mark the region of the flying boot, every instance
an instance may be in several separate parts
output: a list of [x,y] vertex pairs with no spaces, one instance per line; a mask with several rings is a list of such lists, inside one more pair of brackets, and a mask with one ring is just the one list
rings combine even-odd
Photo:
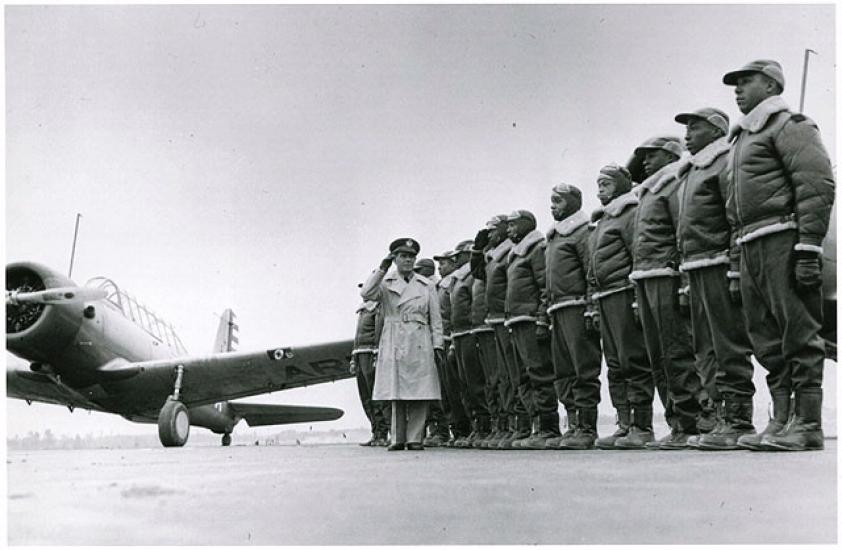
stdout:
[[726,395],[724,399],[720,404],[721,416],[720,422],[711,432],[701,435],[698,439],[697,449],[705,450],[738,450],[737,441],[742,435],[756,434],[752,421],[753,409],[751,397],[738,399],[734,396]]
[[697,417],[696,425],[700,434],[708,433],[715,429],[719,421],[719,411],[716,402],[710,398],[706,398],[700,401],[700,411]]
[[568,429],[563,433],[546,441],[545,448],[550,449],[560,449],[564,439],[570,437],[575,433],[578,422],[577,413],[576,409],[569,409],[567,412],[565,423],[566,422]]
[[611,435],[603,438],[597,439],[595,446],[600,449],[609,450],[615,449],[614,448],[615,441],[619,438],[628,435],[631,421],[631,413],[629,408],[623,407],[625,408],[617,409],[617,430]]
[[471,419],[471,429],[470,433],[466,436],[457,440],[454,444],[454,447],[459,448],[471,448],[474,440],[476,439],[478,433],[477,428],[478,422],[476,418]]
[[525,442],[521,443],[519,448],[524,449],[541,450],[546,448],[547,441],[560,436],[559,421],[559,417],[558,412],[550,412],[552,413],[541,414],[538,418],[537,432],[533,433]]
[[487,416],[477,419],[477,434],[475,438],[472,442],[471,447],[476,448],[482,448],[482,446],[491,435],[491,418]]
[[764,435],[761,441],[761,446],[766,450],[793,451],[821,450],[825,447],[823,443],[824,437],[821,422],[822,388],[810,388],[803,390],[796,390],[795,399],[795,414],[783,430],[777,433]]
[[783,430],[795,408],[788,391],[772,393],[772,416],[767,426],[762,432],[740,436],[737,441],[737,446],[742,449],[746,449],[758,451],[765,450],[761,443],[764,436],[769,435],[773,435]]
[[531,436],[538,432],[539,417],[530,417],[529,422],[529,431],[523,431],[519,430],[516,435],[517,437],[512,441],[511,446],[512,449],[519,449]]
[[576,429],[571,435],[564,435],[558,448],[565,450],[588,450],[593,448],[597,437],[597,429],[598,411],[596,407],[584,409],[579,409],[578,413]]
[[376,434],[372,432],[371,436],[370,437],[368,441],[362,442],[357,445],[365,447],[370,447],[375,446],[374,444],[377,438]]
[[508,449],[513,449],[513,442],[525,436],[528,437],[529,433],[529,418],[525,415],[515,415],[510,418],[510,432],[508,436],[502,439],[498,445],[497,449],[503,450]]
[[481,448],[488,449],[496,449],[505,433],[508,425],[508,418],[501,414],[496,418],[492,420],[493,429],[491,434],[483,443]]
[[654,441],[654,433],[652,427],[652,408],[650,404],[647,406],[633,406],[632,422],[628,435],[616,439],[614,445],[614,449],[631,450],[646,449],[646,444]]

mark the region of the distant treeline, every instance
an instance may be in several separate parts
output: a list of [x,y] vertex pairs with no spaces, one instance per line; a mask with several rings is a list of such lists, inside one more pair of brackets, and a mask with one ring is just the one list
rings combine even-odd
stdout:
[[[156,448],[161,446],[155,427],[151,426],[150,434],[134,435],[106,434],[64,435],[57,436],[48,429],[43,433],[30,431],[26,435],[7,438],[7,451],[26,450],[93,449],[102,448],[113,449]],[[369,430],[362,428],[347,430],[334,430],[319,431],[311,429],[304,431],[286,430],[271,434],[239,433],[232,434],[232,445],[289,445],[347,443],[361,442],[369,438]],[[219,446],[221,436],[199,429],[192,430],[186,446]]]

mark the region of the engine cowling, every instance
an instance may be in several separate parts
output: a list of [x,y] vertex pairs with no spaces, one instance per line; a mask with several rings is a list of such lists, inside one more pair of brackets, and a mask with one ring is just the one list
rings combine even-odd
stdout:
[[[82,323],[84,305],[77,303],[57,305],[27,303],[15,305],[6,304],[7,324],[7,350],[20,357],[30,361],[49,363],[51,356],[65,348],[77,333]],[[6,265],[6,291],[29,292],[61,287],[76,286],[74,282],[67,277],[45,266],[30,262],[19,262]]]

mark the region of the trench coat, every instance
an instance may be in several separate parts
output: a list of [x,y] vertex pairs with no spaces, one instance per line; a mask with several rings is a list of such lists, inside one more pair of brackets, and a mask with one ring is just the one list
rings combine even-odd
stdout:
[[378,348],[378,358],[372,400],[441,400],[440,384],[435,363],[434,349],[443,349],[442,321],[435,285],[428,279],[415,273],[408,283],[394,271],[387,274],[377,269],[362,286],[361,294],[364,299],[380,302],[383,327]]

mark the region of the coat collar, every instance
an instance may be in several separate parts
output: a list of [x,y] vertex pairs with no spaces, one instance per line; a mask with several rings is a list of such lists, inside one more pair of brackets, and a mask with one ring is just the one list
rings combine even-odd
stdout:
[[509,253],[514,245],[514,244],[511,240],[507,238],[507,239],[488,252],[488,257],[490,257],[493,261],[498,262],[502,261]]
[[595,210],[592,219],[595,217],[595,221],[602,217],[598,212],[602,212],[610,217],[619,217],[627,207],[638,204],[638,196],[634,189],[633,189],[628,192],[615,198],[601,209]]
[[742,117],[734,131],[732,138],[743,129],[751,133],[756,133],[764,128],[770,117],[780,112],[789,110],[788,106],[781,96],[772,96],[759,103],[751,112]]
[[384,285],[387,289],[396,293],[402,296],[406,290],[408,288],[416,284],[419,284],[423,286],[428,286],[430,283],[429,279],[414,272],[408,283],[395,271],[385,278]]
[[578,211],[564,219],[555,223],[547,232],[547,239],[551,239],[555,233],[563,237],[569,235],[581,226],[589,222],[588,216],[581,210]]
[[470,273],[470,263],[466,262],[465,264],[456,270],[453,274],[454,280],[464,280]]
[[543,241],[544,237],[543,233],[537,230],[533,230],[511,249],[510,256],[525,256],[528,251],[535,243]]
[[646,179],[636,188],[640,197],[646,192],[657,193],[666,185],[678,177],[679,173],[690,163],[690,157],[689,153],[684,153],[678,160],[663,167],[654,174]]
[[438,283],[436,283],[437,288],[448,289],[452,285],[454,278],[452,273],[451,273],[441,279]]
[[727,137],[722,137],[709,144],[690,158],[690,164],[698,168],[706,168],[712,164],[720,156],[728,152],[730,148],[730,145]]

